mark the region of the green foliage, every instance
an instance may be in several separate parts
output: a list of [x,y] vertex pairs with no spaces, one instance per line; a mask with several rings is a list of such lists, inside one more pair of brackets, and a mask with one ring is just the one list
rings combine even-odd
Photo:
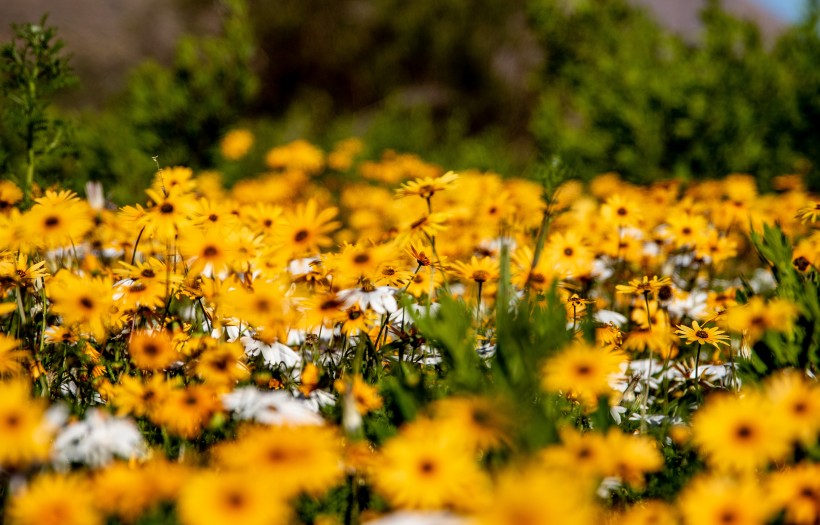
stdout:
[[552,0],[535,0],[529,4],[534,25],[548,56],[542,72],[543,89],[531,126],[539,146],[548,152],[558,153],[590,174],[617,170],[633,181],[648,182],[664,177],[716,177],[735,172],[751,172],[766,181],[770,176],[806,167],[814,147],[797,140],[799,129],[817,125],[798,107],[817,108],[817,101],[794,95],[803,79],[783,57],[792,52],[791,61],[817,63],[810,53],[820,40],[808,31],[785,35],[780,51],[769,51],[753,23],[736,19],[723,11],[718,1],[710,1],[702,12],[703,36],[699,45],[690,45],[659,27],[647,14],[629,5],[625,0],[611,0],[581,4],[572,9]]
[[0,89],[4,96],[0,103],[0,172],[8,174],[26,191],[26,199],[30,198],[35,173],[53,182],[54,165],[60,163],[69,150],[68,128],[65,122],[53,116],[48,110],[54,94],[76,82],[69,61],[62,51],[65,44],[56,37],[56,28],[48,26],[45,15],[38,24],[11,25],[15,36],[0,51]]
[[820,367],[820,286],[818,286],[818,272],[812,268],[804,272],[798,271],[793,264],[791,243],[779,227],[764,224],[762,235],[758,232],[752,231],[751,238],[761,258],[770,268],[777,283],[775,297],[785,299],[796,305],[799,313],[793,330],[787,333],[778,333],[768,332],[753,347],[752,373],[763,377],[783,368],[794,367],[801,369],[810,369],[815,373]]

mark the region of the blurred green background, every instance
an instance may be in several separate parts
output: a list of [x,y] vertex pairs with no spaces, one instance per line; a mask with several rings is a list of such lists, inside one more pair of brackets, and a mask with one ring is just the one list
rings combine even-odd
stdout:
[[[155,10],[133,17],[130,29],[105,23],[93,8],[87,31],[111,31],[127,52],[140,42],[135,57],[149,56],[134,67],[125,59],[94,66],[72,46],[71,34],[66,35],[68,53],[83,82],[59,95],[49,114],[70,123],[64,143],[37,167],[40,181],[61,181],[78,190],[89,179],[102,181],[110,197],[119,203],[143,199],[142,191],[155,170],[154,155],[162,164],[221,170],[229,182],[261,172],[266,149],[302,137],[328,149],[339,139],[357,135],[366,142],[365,158],[377,158],[385,148],[413,152],[448,169],[479,168],[514,176],[531,174],[538,164],[557,155],[583,179],[614,170],[630,181],[645,182],[672,177],[687,179],[725,176],[737,172],[752,173],[766,189],[775,175],[801,172],[814,190],[820,189],[820,65],[819,0],[807,0],[801,18],[791,25],[733,1],[676,2],[689,5],[689,12],[663,15],[660,2],[631,3],[625,0],[312,0],[223,0],[212,2],[177,0],[149,3]],[[20,176],[21,150],[6,96],[0,99],[0,175]],[[248,158],[236,164],[220,157],[218,143],[228,130],[239,127],[253,130],[257,142]],[[9,23],[35,20],[3,20],[3,41],[10,40]],[[14,9],[4,8],[3,17],[13,16]]]

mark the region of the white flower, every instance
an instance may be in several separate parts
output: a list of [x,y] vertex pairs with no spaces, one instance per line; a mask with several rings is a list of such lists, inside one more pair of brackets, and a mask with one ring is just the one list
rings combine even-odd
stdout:
[[370,308],[378,314],[385,314],[394,312],[398,309],[398,305],[394,296],[396,289],[388,286],[381,286],[368,291],[362,288],[347,289],[339,292],[339,298],[343,300],[345,308],[349,308],[357,304],[363,310]]
[[310,407],[318,412],[321,407],[332,405],[336,403],[336,397],[332,394],[323,390],[316,389],[309,396],[305,397],[300,395],[297,399],[303,400],[309,408]]
[[465,519],[446,512],[436,511],[401,511],[386,515],[371,521],[365,522],[365,525],[465,525],[469,522]]
[[315,408],[306,402],[295,398],[289,393],[285,391],[275,391],[265,392],[249,386],[241,388],[222,396],[223,406],[234,413],[235,418],[241,420],[250,420],[269,425],[321,425],[324,421]]
[[316,257],[309,257],[305,258],[291,260],[288,264],[287,270],[293,278],[310,273],[312,270],[312,265],[319,262],[321,260]]
[[701,291],[693,291],[688,294],[683,299],[676,297],[672,299],[668,306],[668,311],[674,317],[679,318],[688,317],[694,319],[700,319],[706,310],[707,304],[706,304],[708,293]]
[[268,344],[250,337],[244,336],[240,340],[245,349],[246,354],[250,357],[255,357],[261,353],[266,366],[276,366],[283,365],[288,368],[292,368],[298,366],[301,362],[301,356],[296,352],[286,345],[276,342]]
[[598,310],[594,313],[593,317],[595,321],[604,324],[614,324],[619,327],[623,327],[627,322],[627,318],[623,315],[615,311],[607,310],[601,309],[603,310]]
[[61,431],[55,440],[52,449],[53,459],[56,465],[68,466],[75,462],[93,466],[101,466],[110,462],[116,457],[126,459],[146,457],[147,447],[137,426],[131,419],[115,417],[91,408],[87,413],[85,419],[71,424]]

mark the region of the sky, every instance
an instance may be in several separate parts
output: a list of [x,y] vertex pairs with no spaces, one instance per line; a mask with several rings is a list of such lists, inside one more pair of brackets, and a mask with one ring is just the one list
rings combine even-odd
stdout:
[[754,0],[759,4],[765,7],[789,21],[797,21],[802,13],[805,1],[803,0]]

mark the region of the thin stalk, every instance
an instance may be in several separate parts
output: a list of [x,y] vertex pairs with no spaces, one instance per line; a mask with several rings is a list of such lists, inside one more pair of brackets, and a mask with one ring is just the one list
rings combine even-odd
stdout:
[[[652,367],[652,350],[649,348],[649,353],[647,367],[647,371],[645,381],[645,387],[642,398],[641,409],[641,425],[640,427],[641,433],[646,433],[647,429],[646,419],[648,407],[648,401]],[[647,322],[650,333],[652,330],[652,322],[648,297],[648,293],[644,293],[647,317]]]

